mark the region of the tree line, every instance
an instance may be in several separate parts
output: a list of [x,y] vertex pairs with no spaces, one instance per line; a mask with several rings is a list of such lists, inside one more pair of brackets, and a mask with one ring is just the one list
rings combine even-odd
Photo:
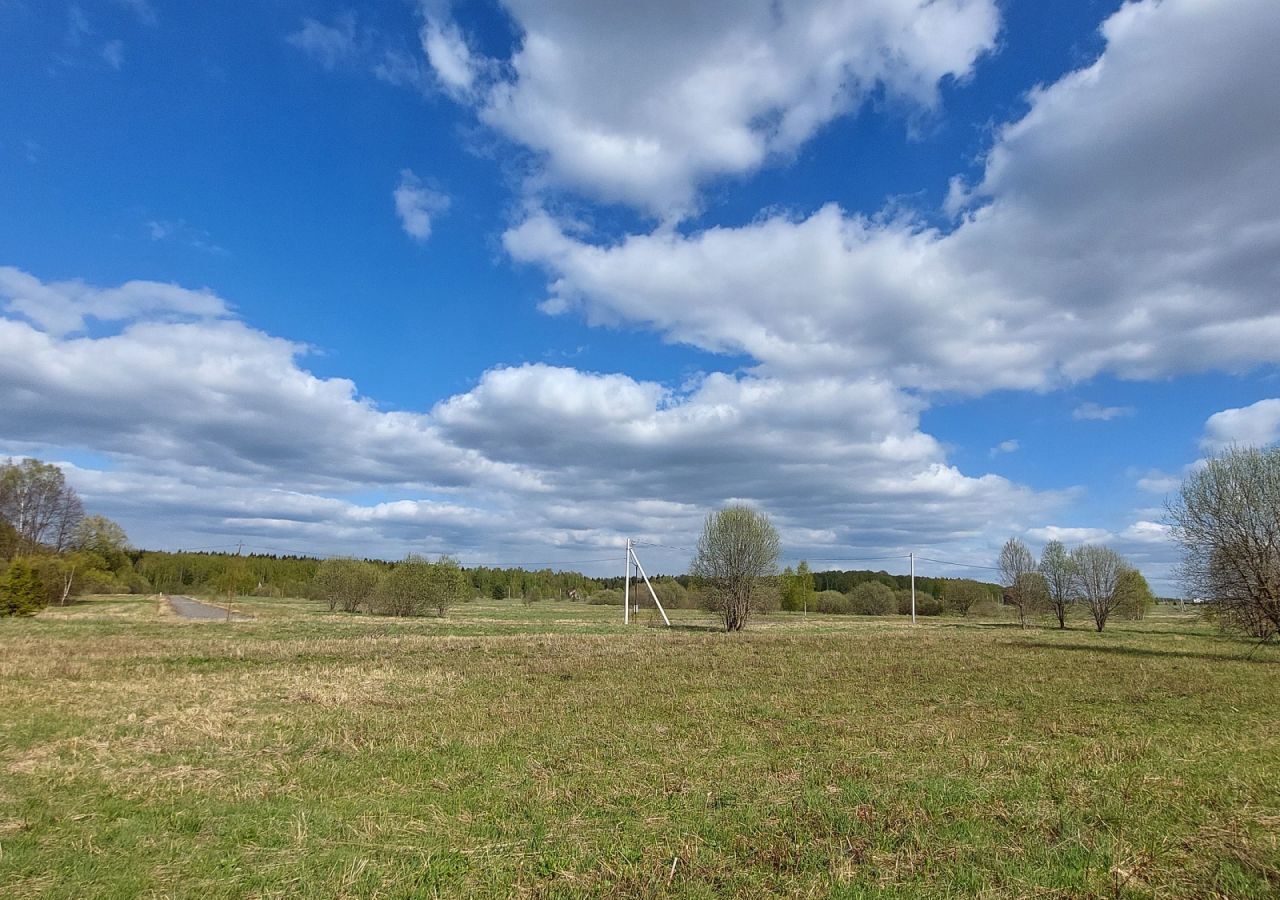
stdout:
[[[369,560],[327,563],[311,557],[141,551],[131,548],[122,528],[105,517],[88,514],[59,467],[31,458],[0,465],[0,615],[30,614],[50,603],[66,603],[73,594],[103,592],[218,592],[334,597],[334,588],[326,581],[337,568],[355,572],[357,606],[372,611],[442,609],[436,599],[445,584],[452,598],[582,599],[594,603],[622,603],[621,577],[594,578],[580,573],[484,567],[464,569],[449,557],[432,562],[415,556],[397,563]],[[1222,626],[1268,640],[1280,633],[1280,448],[1243,447],[1223,451],[1190,474],[1167,509],[1172,538],[1184,550],[1180,574],[1192,597]],[[882,615],[910,611],[909,577],[860,570],[812,572],[805,563],[778,573],[780,542],[766,515],[735,505],[708,515],[688,575],[652,579],[662,603],[671,608],[702,606],[722,617],[728,631],[743,628],[751,614],[777,608],[825,613]],[[1049,615],[1065,628],[1069,610],[1082,607],[1100,632],[1117,610],[1140,619],[1155,601],[1145,578],[1110,547],[1086,545],[1071,549],[1051,540],[1038,559],[1015,537],[1006,542],[999,559],[1000,586],[967,579],[916,578],[916,612],[933,616],[947,609],[962,615],[996,601],[1013,606],[1023,624],[1038,615]],[[399,586],[413,583],[423,599],[407,605]]]
[[1073,607],[1082,607],[1087,611],[1097,632],[1102,632],[1114,612],[1124,610],[1131,618],[1142,619],[1155,603],[1155,598],[1144,576],[1113,549],[1098,545],[1082,545],[1068,552],[1063,543],[1055,540],[1046,544],[1038,561],[1020,540],[1011,537],[1003,546],[999,559],[999,567],[1004,587],[1004,600],[1017,611],[1020,623],[1024,628],[1032,616],[1044,612],[1052,614],[1060,629],[1065,629],[1068,615]]

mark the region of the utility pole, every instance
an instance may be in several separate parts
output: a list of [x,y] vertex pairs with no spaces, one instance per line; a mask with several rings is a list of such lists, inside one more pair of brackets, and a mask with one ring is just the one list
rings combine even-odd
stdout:
[[629,624],[630,616],[630,591],[631,569],[632,547],[632,541],[629,537],[626,541],[626,559],[624,583],[624,625]]
[[[624,625],[629,624],[631,607],[630,588],[632,569],[633,563],[665,624],[670,628],[671,622],[633,548],[633,539],[627,538],[627,558],[624,581]],[[639,582],[637,582],[637,595],[640,590]]]
[[[232,611],[231,607],[233,592],[239,587],[232,587],[234,580],[228,580],[228,593],[226,607],[226,621],[229,625],[232,620]],[[240,558],[244,544],[242,540],[239,540],[237,546],[236,556]],[[234,573],[238,578],[240,574],[237,569]]]
[[916,625],[916,602],[915,579],[915,575],[914,552],[909,553],[910,561],[911,593],[911,612],[913,625]]

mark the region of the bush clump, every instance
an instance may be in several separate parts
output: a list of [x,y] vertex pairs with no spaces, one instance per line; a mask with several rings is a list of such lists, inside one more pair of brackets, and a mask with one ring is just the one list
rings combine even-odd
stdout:
[[[915,594],[915,604],[917,616],[937,616],[943,613],[943,603],[928,592],[917,590]],[[901,615],[910,615],[912,610],[912,595],[909,588],[896,592],[897,602],[897,612]]]
[[833,590],[817,592],[814,598],[816,608],[819,613],[846,615],[852,611],[849,597],[841,592]]
[[623,605],[624,600],[623,591],[618,589],[601,589],[594,592],[587,598],[587,602],[591,605],[598,605],[619,606]]
[[897,611],[897,603],[891,588],[878,581],[869,581],[856,585],[850,595],[851,611],[860,615],[871,615],[875,616],[892,615]]

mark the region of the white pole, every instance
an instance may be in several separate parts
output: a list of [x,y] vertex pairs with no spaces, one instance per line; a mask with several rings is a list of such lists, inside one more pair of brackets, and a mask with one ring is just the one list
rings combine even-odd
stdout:
[[648,589],[655,604],[663,618],[667,626],[670,627],[671,623],[656,594],[638,558],[632,549],[631,556]]
[[915,576],[914,553],[910,552],[910,559],[911,585],[911,604],[912,624],[916,625],[916,605]]
[[626,566],[624,582],[624,625],[629,624],[630,612],[630,581],[631,575],[632,543],[629,537],[626,542]]

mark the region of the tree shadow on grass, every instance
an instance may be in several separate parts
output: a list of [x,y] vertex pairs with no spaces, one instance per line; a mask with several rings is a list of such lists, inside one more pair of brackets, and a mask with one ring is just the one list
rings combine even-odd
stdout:
[[1127,656],[1159,658],[1176,658],[1197,659],[1228,662],[1236,661],[1267,665],[1280,665],[1280,658],[1272,654],[1252,652],[1259,649],[1255,644],[1238,654],[1224,654],[1177,650],[1164,650],[1127,646],[1067,643],[1054,643],[1039,641],[1032,641],[1014,645],[1038,650],[1042,649],[1089,652]]
[[1212,630],[1211,626],[1206,626],[1202,623],[1195,627],[1200,630],[1147,629],[1127,627],[1123,626],[1112,629],[1109,624],[1108,630],[1120,634],[1140,636],[1145,635],[1150,635],[1184,637],[1193,637],[1199,639],[1223,642],[1238,642],[1239,638],[1229,634],[1225,634]]
[[929,623],[935,627],[947,628],[1000,629],[1031,630],[1025,629],[1017,622],[988,622],[966,621],[941,621],[943,622]]

